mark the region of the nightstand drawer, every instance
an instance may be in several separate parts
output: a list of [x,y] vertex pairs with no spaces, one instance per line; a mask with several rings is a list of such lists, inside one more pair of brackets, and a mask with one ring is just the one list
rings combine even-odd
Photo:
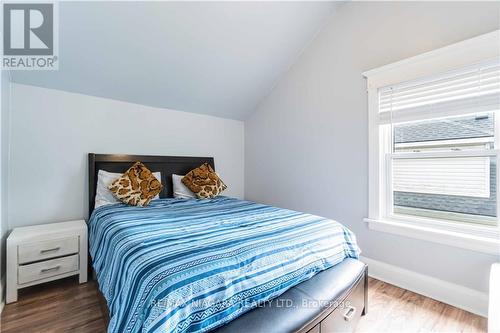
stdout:
[[18,260],[19,264],[22,264],[62,256],[79,252],[79,241],[78,237],[67,237],[69,238],[64,238],[19,245],[18,248]]
[[73,255],[67,257],[59,258],[31,264],[20,266],[18,268],[18,283],[22,284],[31,282],[58,275],[79,270],[79,255]]

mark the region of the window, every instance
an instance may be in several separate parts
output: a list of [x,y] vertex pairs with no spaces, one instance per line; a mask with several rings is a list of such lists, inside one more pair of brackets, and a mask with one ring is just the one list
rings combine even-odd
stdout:
[[366,220],[371,228],[445,243],[497,254],[499,250],[497,178],[498,168],[497,159],[500,146],[500,44],[500,35],[497,31],[492,33],[364,73],[368,80],[370,165],[369,180],[369,215]]
[[390,155],[392,166],[391,180],[392,184],[392,215],[409,215],[488,225],[497,225],[496,172],[496,153],[494,149],[495,135],[495,113],[490,113],[421,121],[393,125],[393,151]]

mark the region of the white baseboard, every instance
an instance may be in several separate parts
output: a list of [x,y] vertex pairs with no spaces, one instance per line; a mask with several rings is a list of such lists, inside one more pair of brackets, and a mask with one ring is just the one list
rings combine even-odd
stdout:
[[488,332],[492,333],[496,332],[500,332],[500,318],[497,313],[500,313],[500,263],[494,263],[491,268],[490,274],[489,295],[490,295],[489,304]]
[[467,311],[486,317],[488,313],[488,294],[479,291],[412,271],[362,256],[360,260],[368,265],[368,270],[369,276],[394,285],[434,299]]

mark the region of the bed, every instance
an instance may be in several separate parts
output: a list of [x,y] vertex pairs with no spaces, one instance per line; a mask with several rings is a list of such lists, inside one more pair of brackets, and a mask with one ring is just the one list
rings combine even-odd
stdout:
[[[172,199],[172,174],[184,174],[203,163],[209,163],[215,170],[214,159],[210,157],[185,157],[89,154],[89,249],[92,265],[98,283],[104,309],[108,316],[108,332],[314,332],[352,331],[360,317],[367,311],[367,267],[358,260],[359,252],[354,235],[346,228],[337,222],[316,216],[223,196],[210,200]],[[98,171],[123,172],[135,161],[142,161],[154,172],[161,172],[164,187],[159,199],[144,208],[115,204],[93,209]]]

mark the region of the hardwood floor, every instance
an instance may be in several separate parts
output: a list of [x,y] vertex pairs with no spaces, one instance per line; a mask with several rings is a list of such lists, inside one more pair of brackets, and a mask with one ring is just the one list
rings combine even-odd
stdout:
[[91,333],[105,332],[105,328],[98,297],[96,283],[93,281],[80,285],[77,277],[74,277],[28,288],[19,291],[19,301],[5,306],[1,316],[1,333],[37,333],[60,332]]
[[482,332],[487,332],[487,319],[457,308],[432,299],[375,279],[369,277],[368,298],[368,314],[361,318],[356,330],[357,333],[364,332]]
[[[64,280],[54,282],[20,291],[19,301],[5,306],[1,316],[0,331],[4,333],[33,333],[58,332],[97,333],[105,331],[103,318],[97,295],[96,284],[92,281],[79,286],[77,279],[69,278]],[[369,300],[368,315],[362,318],[357,328],[358,332],[486,332],[486,319],[434,300],[377,280],[369,278]]]

